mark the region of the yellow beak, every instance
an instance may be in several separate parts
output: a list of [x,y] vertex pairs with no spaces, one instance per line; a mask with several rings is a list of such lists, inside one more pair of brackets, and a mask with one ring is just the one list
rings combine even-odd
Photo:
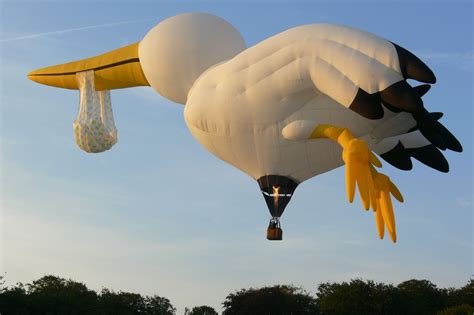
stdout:
[[76,73],[80,72],[93,70],[95,75],[94,79],[96,91],[117,89],[138,86],[150,86],[143,72],[138,55],[138,51],[139,41],[137,43],[111,51],[101,55],[81,60],[34,70],[27,75],[29,79],[38,83],[51,86],[69,89],[78,89],[78,85],[76,79]]

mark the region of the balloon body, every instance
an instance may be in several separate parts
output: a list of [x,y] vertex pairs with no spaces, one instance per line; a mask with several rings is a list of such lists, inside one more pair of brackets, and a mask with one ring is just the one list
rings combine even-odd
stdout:
[[[391,43],[368,33],[341,26],[320,24],[297,27],[272,37],[250,48],[233,58],[210,69],[199,78],[190,91],[184,113],[185,120],[191,133],[207,150],[256,179],[266,175],[277,175],[289,177],[298,183],[342,165],[341,150],[337,143],[329,140],[307,141],[292,141],[284,138],[283,129],[294,121],[309,120],[319,124],[328,124],[347,127],[357,136],[363,138],[372,147],[385,137],[403,133],[416,124],[409,114],[386,111],[382,119],[374,120],[367,119],[342,105],[336,99],[353,98],[356,91],[353,85],[348,84],[346,90],[336,90],[336,96],[323,93],[324,88],[339,88],[336,84],[365,64],[370,65],[374,61],[366,55],[378,56],[389,64],[396,59],[395,49]],[[403,78],[396,71],[386,72],[375,86],[367,74],[354,74],[352,79],[369,91],[383,88]],[[329,65],[337,63],[342,59],[346,60],[334,72]],[[309,71],[315,71],[320,78],[314,79]],[[375,71],[383,72],[384,68],[375,66]],[[392,126],[386,123],[390,121],[399,123]],[[384,134],[379,133],[381,126]]]
[[[403,203],[402,194],[389,178],[374,168],[383,166],[373,152],[400,170],[411,170],[413,158],[439,171],[447,172],[450,167],[440,150],[462,151],[461,143],[438,121],[443,113],[430,113],[424,106],[422,97],[436,81],[434,74],[420,59],[402,47],[370,33],[344,26],[325,24],[304,25],[285,31],[248,48],[237,30],[221,18],[203,13],[187,13],[166,19],[150,30],[142,41],[95,57],[31,71],[27,76],[35,82],[58,87],[80,90],[80,112],[74,124],[76,140],[80,148],[90,153],[108,150],[118,139],[113,121],[109,90],[137,86],[149,86],[168,99],[185,105],[184,118],[191,133],[207,150],[256,179],[272,216],[267,232],[268,240],[282,240],[282,234],[279,219],[298,185],[308,179],[346,164],[346,192],[349,202],[353,201],[357,185],[364,209],[374,209],[379,236],[383,239],[385,227],[394,243],[397,238],[391,196]],[[408,83],[408,79],[429,83],[413,87]]]

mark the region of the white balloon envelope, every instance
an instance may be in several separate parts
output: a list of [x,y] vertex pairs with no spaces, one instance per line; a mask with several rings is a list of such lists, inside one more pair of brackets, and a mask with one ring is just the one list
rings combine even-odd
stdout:
[[[74,124],[76,140],[80,147],[87,152],[98,152],[109,149],[117,140],[108,90],[147,84],[167,99],[184,105],[184,117],[191,134],[210,152],[249,175],[257,181],[272,216],[266,238],[273,240],[283,239],[279,219],[298,185],[308,179],[346,164],[346,191],[348,199],[352,203],[357,185],[364,209],[373,209],[379,235],[382,239],[386,228],[392,240],[397,241],[391,196],[403,202],[401,194],[389,178],[376,170],[382,165],[375,154],[404,171],[412,168],[411,157],[439,171],[448,172],[448,163],[439,150],[462,151],[461,143],[438,121],[443,114],[428,112],[421,98],[436,80],[432,71],[419,59],[404,48],[370,33],[344,26],[328,24],[305,25],[287,30],[248,48],[237,30],[221,18],[203,13],[187,13],[166,19],[150,30],[142,41],[93,58],[37,70],[29,74],[30,79],[43,84],[80,90],[81,99],[80,112]],[[408,78],[430,84],[413,87],[408,82]]]

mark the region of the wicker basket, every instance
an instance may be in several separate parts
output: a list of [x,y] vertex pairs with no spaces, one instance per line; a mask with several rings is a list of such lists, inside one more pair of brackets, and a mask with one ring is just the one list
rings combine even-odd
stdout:
[[267,230],[267,239],[270,240],[282,240],[282,235],[283,233],[281,228],[277,227],[278,228],[269,227]]

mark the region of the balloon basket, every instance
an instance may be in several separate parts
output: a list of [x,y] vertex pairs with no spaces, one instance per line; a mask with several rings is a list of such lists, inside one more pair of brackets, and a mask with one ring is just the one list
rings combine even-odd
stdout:
[[270,221],[270,223],[267,229],[267,240],[275,241],[278,240],[282,240],[282,236],[283,232],[280,225],[278,218],[272,218]]

